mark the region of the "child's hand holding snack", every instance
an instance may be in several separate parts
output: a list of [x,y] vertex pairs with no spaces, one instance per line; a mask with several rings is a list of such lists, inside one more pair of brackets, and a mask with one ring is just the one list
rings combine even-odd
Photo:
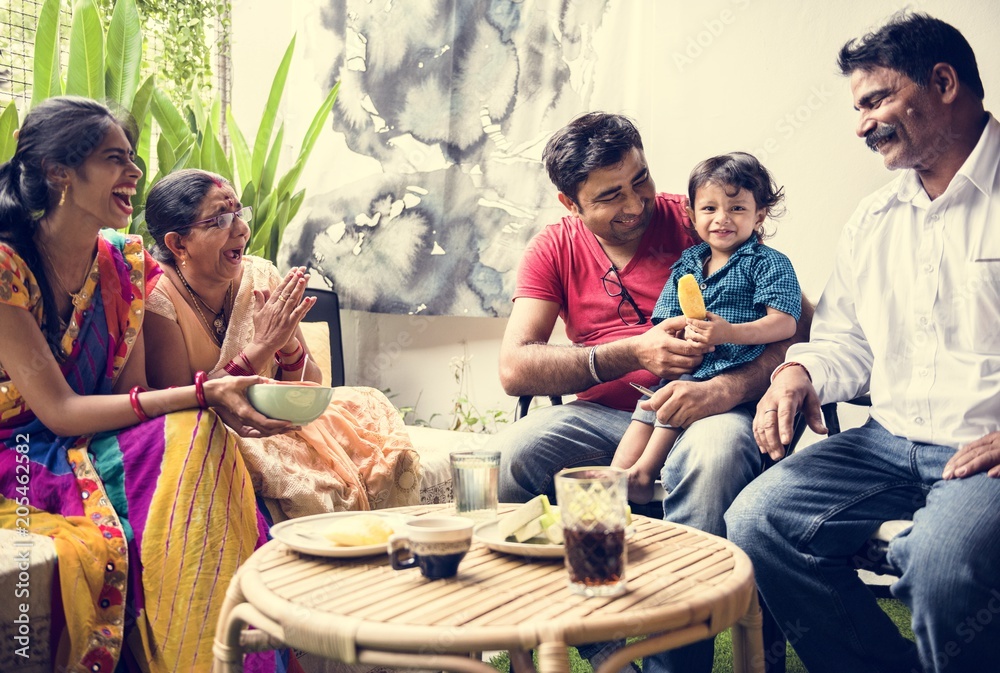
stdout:
[[690,341],[707,345],[716,345],[734,342],[733,325],[717,314],[707,312],[705,320],[688,319],[685,331],[685,338]]

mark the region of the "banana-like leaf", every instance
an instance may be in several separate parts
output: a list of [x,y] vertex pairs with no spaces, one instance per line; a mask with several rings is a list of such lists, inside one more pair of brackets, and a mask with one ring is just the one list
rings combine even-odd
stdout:
[[220,129],[220,136],[221,134],[222,125],[221,106],[221,99],[217,96],[214,100],[210,110],[210,114],[209,118],[212,123],[214,128]]
[[232,171],[223,149],[220,144],[210,121],[205,129],[201,148],[200,165],[202,169],[219,174],[232,184]]
[[204,129],[207,124],[206,114],[201,100],[200,89],[197,82],[194,82],[188,97],[190,110],[193,114],[193,120],[189,118],[193,129]]
[[143,138],[147,139],[151,134],[146,131],[149,114],[155,87],[155,75],[150,75],[138,90],[133,99],[130,113],[137,126],[137,130],[138,134],[137,143],[141,143]]
[[254,183],[250,181],[243,189],[240,199],[243,206],[252,206],[256,212],[257,205],[256,201],[257,195],[256,189]]
[[192,139],[192,135],[186,122],[180,113],[162,90],[156,88],[153,95],[152,106],[153,115],[160,127],[161,134],[165,136],[175,152],[179,152],[179,148],[183,146]]
[[266,248],[266,243],[270,237],[270,224],[273,219],[273,211],[272,207],[276,195],[272,192],[263,196],[254,211],[254,221],[259,223],[254,227],[253,236],[253,242],[263,244]]
[[[302,189],[293,196],[291,197],[287,220],[285,226],[287,226],[287,223],[294,220],[305,198],[305,189]],[[282,236],[284,232],[284,226],[282,229]]]
[[260,256],[268,257],[269,248],[271,247],[271,232],[277,213],[273,212],[267,216],[254,232],[251,247],[259,251]]
[[165,175],[184,168],[189,167],[189,163],[192,157],[195,147],[194,143],[192,143],[180,156],[170,170],[162,175]]
[[46,0],[42,6],[36,28],[33,58],[32,108],[44,99],[62,94],[59,41],[61,0]]
[[107,68],[106,75],[106,89],[108,98],[126,110],[131,109],[139,85],[142,50],[142,35],[141,24],[134,0],[116,0],[107,34],[106,55]]
[[276,212],[276,216],[270,232],[269,249],[265,251],[268,258],[274,260],[280,247],[281,236],[288,221],[290,199],[285,198],[280,200]]
[[[144,221],[145,196],[144,191],[140,191],[137,187],[136,195],[132,197],[132,205],[134,210],[131,222],[129,228],[129,233],[139,233],[138,224]],[[139,182],[145,181],[147,165],[141,156],[136,156],[135,163],[139,167],[143,175]]]
[[292,168],[279,180],[277,190],[280,196],[285,196],[293,191],[315,144],[326,123],[328,117],[332,109],[339,91],[339,81],[331,90],[315,115],[305,136],[297,159]]
[[16,109],[14,100],[11,100],[6,107],[0,117],[0,164],[8,162],[15,153],[17,141],[13,136],[14,131],[19,128],[18,114]]
[[243,186],[248,186],[252,184],[251,168],[252,164],[252,157],[247,143],[232,114],[232,107],[227,107],[226,112],[227,128],[233,151],[239,183]]
[[282,123],[279,128],[259,180],[260,189],[261,193],[267,193],[271,191],[273,184],[279,158],[281,153],[284,131],[284,124]]
[[70,49],[66,89],[66,94],[82,96],[101,101],[105,98],[104,31],[95,0],[77,0],[73,10],[73,16],[71,28]]
[[176,156],[165,134],[161,134],[157,142],[157,157],[160,174],[167,174],[176,162]]
[[145,204],[146,188],[147,184],[155,184],[149,181],[148,168],[151,144],[150,139],[150,134],[139,135],[139,140],[136,146],[136,156],[135,161],[136,165],[140,167],[142,175],[137,182],[136,189],[136,193],[132,198],[133,207],[137,209]]
[[296,37],[293,36],[274,78],[254,144],[252,163],[252,179],[258,184],[263,184],[260,178],[263,171],[273,129],[283,93],[290,63],[293,54]]

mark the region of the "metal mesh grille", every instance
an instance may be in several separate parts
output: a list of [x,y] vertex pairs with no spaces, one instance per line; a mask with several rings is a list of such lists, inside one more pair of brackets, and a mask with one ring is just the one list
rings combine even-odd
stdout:
[[[32,65],[35,31],[43,3],[42,0],[5,0],[0,6],[0,104],[5,108],[9,100],[14,99],[18,110],[22,116],[30,104],[32,81]],[[230,97],[229,74],[230,70],[228,40],[223,39],[211,46],[216,49],[214,90],[222,99],[223,106],[228,106]],[[155,65],[165,53],[165,46],[152,30],[144,30],[145,60],[143,78],[155,69]],[[60,36],[63,74],[68,62],[68,52],[72,15],[70,3],[63,3],[60,14]],[[215,28],[220,36],[229,37],[216,17]]]

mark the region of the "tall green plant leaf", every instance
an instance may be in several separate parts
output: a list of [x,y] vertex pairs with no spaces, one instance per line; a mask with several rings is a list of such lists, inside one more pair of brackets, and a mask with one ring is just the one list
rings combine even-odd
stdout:
[[271,259],[275,258],[280,247],[280,240],[288,220],[290,198],[283,198],[279,202],[276,212],[274,221],[271,227],[270,238],[266,252],[266,256]]
[[284,124],[282,123],[279,128],[259,180],[259,188],[261,193],[267,193],[271,191],[273,184],[278,162],[282,148],[284,129]]
[[61,6],[60,0],[46,0],[41,9],[36,29],[33,56],[33,70],[31,107],[33,107],[43,100],[55,96],[61,95],[62,91],[60,61],[59,40],[60,28],[59,17]]
[[[137,126],[138,138],[139,142],[150,135],[147,131],[147,123],[155,87],[155,75],[150,75],[138,90],[133,99],[130,113]],[[143,154],[143,156],[148,156],[148,154]]]
[[141,24],[134,0],[116,0],[107,35],[107,53],[106,90],[108,98],[126,110],[130,110],[139,85],[142,50],[142,35]]
[[207,120],[205,111],[201,99],[200,85],[196,82],[192,84],[192,88],[188,98],[189,103],[189,107],[194,116],[192,127],[194,129],[204,130],[207,125]]
[[287,225],[287,223],[295,218],[305,198],[305,189],[302,189],[293,196],[291,197],[287,220],[282,227],[282,234],[283,236],[284,229]]
[[227,128],[231,143],[239,182],[241,188],[250,185],[252,182],[251,170],[252,162],[252,157],[248,145],[242,132],[239,128],[232,114],[232,108],[227,106],[226,113]]
[[18,114],[16,108],[15,103],[12,99],[6,107],[0,117],[0,164],[8,162],[14,154],[16,150],[16,140],[13,136],[14,131],[19,128]]
[[232,171],[228,161],[215,133],[210,119],[205,129],[201,148],[200,163],[200,167],[205,170],[219,174],[232,184]]
[[280,196],[285,196],[293,191],[315,144],[326,123],[328,117],[332,109],[339,91],[339,81],[331,90],[316,113],[305,136],[297,159],[292,168],[279,180],[277,190]]
[[152,101],[152,107],[153,115],[160,127],[161,134],[165,136],[175,152],[180,152],[180,148],[190,141],[192,136],[186,121],[167,96],[161,89],[155,88]]
[[98,9],[95,0],[78,0],[74,7],[70,41],[70,51],[66,90],[67,94],[88,97],[99,101],[105,99],[104,33]]
[[166,136],[162,132],[157,142],[157,157],[159,173],[165,175],[171,170],[176,162],[176,156]]
[[253,149],[252,170],[252,178],[257,184],[262,185],[261,176],[270,143],[271,136],[283,93],[290,63],[293,53],[296,39],[294,35],[288,46],[274,78],[257,133]]

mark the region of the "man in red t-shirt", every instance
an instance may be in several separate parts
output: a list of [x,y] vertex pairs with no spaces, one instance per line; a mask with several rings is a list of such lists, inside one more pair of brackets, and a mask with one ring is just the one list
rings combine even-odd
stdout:
[[[631,380],[649,387],[664,379],[672,380],[649,400],[660,421],[685,429],[669,455],[660,477],[667,495],[663,502],[664,518],[722,536],[726,533],[723,515],[735,496],[762,470],[762,458],[752,432],[753,404],[767,388],[770,372],[781,363],[787,343],[770,345],[756,361],[703,382],[673,380],[696,369],[706,348],[672,336],[684,327],[684,317],[668,319],[653,327],[648,318],[680,252],[691,244],[685,197],[656,193],[639,134],[630,119],[597,111],[577,118],[550,139],[542,155],[547,171],[570,215],[540,232],[529,245],[519,271],[513,309],[506,328],[500,355],[500,379],[509,395],[578,395],[572,403],[537,409],[493,438],[490,446],[501,450],[500,500],[520,503],[542,493],[554,496],[553,475],[562,468],[609,463],[628,425],[639,394],[628,385]],[[710,671],[712,656],[711,640],[655,657],[650,668],[667,671]],[[572,347],[548,344],[558,316],[564,321]],[[808,334],[808,318],[800,323],[800,341]]]

